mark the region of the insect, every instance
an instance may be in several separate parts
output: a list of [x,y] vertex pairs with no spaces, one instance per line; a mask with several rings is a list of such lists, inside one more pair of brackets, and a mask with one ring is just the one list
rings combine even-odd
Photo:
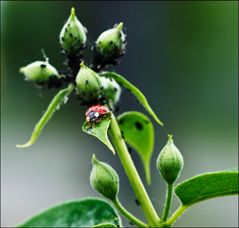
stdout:
[[108,108],[104,105],[101,105],[97,104],[99,105],[94,105],[89,108],[86,112],[85,114],[86,118],[86,121],[90,123],[95,123],[100,122],[100,121],[102,117],[110,112]]

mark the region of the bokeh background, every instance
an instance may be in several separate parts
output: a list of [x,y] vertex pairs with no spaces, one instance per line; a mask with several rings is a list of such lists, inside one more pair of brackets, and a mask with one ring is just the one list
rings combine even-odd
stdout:
[[[15,144],[22,143],[27,140],[34,126],[57,90],[42,91],[25,82],[18,72],[18,68],[36,60],[43,60],[40,49],[44,48],[52,63],[57,69],[61,69],[63,57],[59,52],[58,34],[69,14],[71,6],[75,7],[79,19],[88,30],[88,40],[93,42],[101,32],[111,27],[118,22],[123,21],[126,29],[128,45],[126,54],[115,69],[136,85],[144,92],[153,108],[173,134],[175,142],[184,156],[185,166],[179,181],[202,172],[226,169],[237,166],[238,132],[238,96],[238,1],[232,1],[168,1],[146,1],[136,2],[104,1],[100,2],[88,1],[38,1],[25,2],[1,1],[1,124],[1,173],[2,195],[1,214],[3,227],[15,225],[44,208],[66,200],[90,196],[99,196],[90,188],[89,179],[92,153],[96,153],[99,159],[111,164],[119,172],[121,184],[120,198],[125,206],[133,213],[143,218],[142,210],[134,204],[135,197],[117,156],[113,156],[104,145],[81,131],[85,108],[80,106],[74,97],[59,111],[55,114],[34,146],[24,150],[16,149]],[[210,200],[194,205],[175,226],[206,227],[237,227],[238,200],[236,196]],[[160,127],[155,125],[155,151],[152,160],[152,185],[147,189],[158,211],[162,212],[165,190],[165,184],[159,176],[155,167],[155,161],[160,150],[166,142],[166,134]],[[125,110],[139,110],[144,112],[130,93],[124,91],[121,103],[121,113]],[[137,155],[133,153],[133,158],[145,184],[145,179],[141,163]],[[179,202],[175,199],[176,205],[172,210],[178,206]],[[128,226],[128,222],[124,220],[124,224]]]

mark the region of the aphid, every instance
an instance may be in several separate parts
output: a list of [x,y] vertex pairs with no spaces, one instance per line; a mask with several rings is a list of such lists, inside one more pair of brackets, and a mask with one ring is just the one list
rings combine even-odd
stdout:
[[100,122],[101,118],[110,112],[108,108],[104,105],[98,105],[100,104],[92,106],[86,111],[85,115],[86,117],[86,121],[91,123],[95,123]]

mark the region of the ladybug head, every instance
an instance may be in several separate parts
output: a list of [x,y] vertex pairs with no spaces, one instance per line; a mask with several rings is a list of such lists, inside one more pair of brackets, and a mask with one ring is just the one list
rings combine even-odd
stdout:
[[99,112],[92,111],[87,115],[86,120],[88,122],[97,122],[99,120],[99,116],[100,116]]

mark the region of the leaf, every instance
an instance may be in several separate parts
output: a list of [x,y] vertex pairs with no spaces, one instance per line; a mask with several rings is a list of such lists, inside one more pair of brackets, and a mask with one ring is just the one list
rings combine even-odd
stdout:
[[227,195],[238,194],[238,171],[221,171],[219,172],[214,172],[201,174],[184,181],[176,186],[175,191],[176,195],[178,196],[180,200],[183,205],[189,205],[205,200],[216,197],[225,196]]
[[113,147],[108,138],[107,131],[108,133],[109,126],[111,122],[111,114],[110,114],[106,116],[105,116],[100,122],[92,124],[90,124],[87,122],[84,123],[82,127],[82,130],[86,133],[94,136],[104,143],[113,153],[114,155],[115,153],[115,151]]
[[121,220],[119,216],[116,211],[112,207],[112,206],[105,201],[100,199],[94,198],[87,198],[85,199],[67,202],[53,207],[45,211],[41,212],[17,227],[25,227],[23,228],[30,227],[91,227],[95,225],[103,223],[112,224],[116,226],[121,226]]
[[110,223],[101,223],[103,224],[99,224],[92,227],[93,228],[116,228],[118,227],[114,224]]
[[159,119],[150,106],[146,98],[142,92],[136,87],[128,81],[122,76],[114,72],[103,72],[99,74],[102,76],[107,77],[115,79],[115,81],[122,85],[125,88],[131,91],[131,93],[135,95],[135,96],[141,104],[148,112],[154,119],[159,125],[163,126],[163,124]]
[[133,111],[129,112],[126,112],[120,115],[118,118],[119,125],[123,135],[126,141],[131,147],[137,151],[143,163],[146,176],[147,183],[149,184],[151,183],[150,166],[151,157],[153,152],[154,144],[154,129],[152,124],[148,117],[143,114],[139,112]]
[[39,121],[35,126],[31,136],[28,142],[24,144],[18,145],[16,145],[16,147],[21,148],[25,148],[30,146],[33,145],[39,136],[43,129],[47,123],[51,118],[56,110],[58,110],[63,103],[66,103],[68,97],[71,93],[73,91],[74,87],[71,83],[68,87],[59,91],[52,100],[47,109]]

